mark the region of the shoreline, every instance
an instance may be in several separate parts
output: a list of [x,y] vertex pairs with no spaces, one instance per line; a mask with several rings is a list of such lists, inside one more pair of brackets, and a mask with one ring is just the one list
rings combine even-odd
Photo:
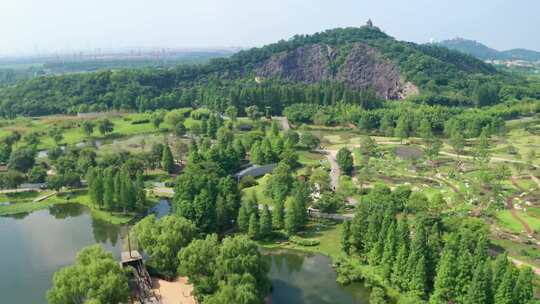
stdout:
[[[86,189],[73,190],[73,191],[58,193],[42,201],[38,202],[28,201],[30,202],[18,202],[3,206],[0,206],[0,216],[4,217],[30,213],[37,211],[48,209],[53,206],[72,203],[86,206],[90,211],[92,217],[96,219],[102,220],[112,224],[119,225],[130,223],[145,213],[120,213],[96,209],[89,203]],[[150,208],[157,203],[156,199],[151,196],[148,200]],[[62,196],[70,193],[73,196],[69,200]]]

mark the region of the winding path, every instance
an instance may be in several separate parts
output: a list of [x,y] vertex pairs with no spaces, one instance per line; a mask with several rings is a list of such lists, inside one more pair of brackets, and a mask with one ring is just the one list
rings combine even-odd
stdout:
[[518,195],[514,195],[507,198],[506,201],[507,208],[510,210],[512,217],[518,221],[524,228],[528,235],[532,236],[533,235],[533,231],[530,227],[527,222],[522,219],[517,213],[514,207],[513,200]]
[[286,131],[290,129],[290,125],[288,120],[287,117],[283,116],[276,116],[272,117],[272,118],[279,121],[281,125],[283,131]]
[[509,258],[515,265],[519,267],[524,266],[530,267],[536,275],[540,276],[540,268],[536,267],[533,266],[520,260],[510,257]]
[[540,189],[540,181],[535,175],[531,174],[530,175],[531,179],[536,183],[539,189]]

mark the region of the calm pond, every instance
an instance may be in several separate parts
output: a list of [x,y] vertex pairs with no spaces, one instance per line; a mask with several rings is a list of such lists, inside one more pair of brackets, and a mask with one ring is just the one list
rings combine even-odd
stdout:
[[[76,253],[83,247],[99,242],[117,258],[122,250],[125,228],[92,218],[87,208],[77,204],[65,204],[32,213],[0,218],[0,294],[2,294],[2,303],[28,303],[37,304],[46,303],[45,295],[51,284],[53,272],[74,262]],[[330,259],[322,255],[283,250],[264,250],[271,264],[270,276],[273,286],[272,303],[303,304],[303,303],[318,304],[335,303],[346,304],[367,303],[368,292],[360,284],[344,287],[340,286],[335,282],[336,274],[330,266]],[[167,214],[170,210],[166,201],[162,201],[154,211],[160,216]]]

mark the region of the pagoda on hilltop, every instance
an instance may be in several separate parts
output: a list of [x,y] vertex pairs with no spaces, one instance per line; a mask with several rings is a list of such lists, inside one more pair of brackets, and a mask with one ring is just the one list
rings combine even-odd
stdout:
[[371,19],[368,19],[367,23],[366,21],[366,26],[371,28],[372,26],[373,28],[373,23]]

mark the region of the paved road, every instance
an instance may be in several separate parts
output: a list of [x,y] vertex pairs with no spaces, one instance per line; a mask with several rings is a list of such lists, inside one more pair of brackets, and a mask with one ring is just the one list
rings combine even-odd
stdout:
[[36,191],[40,192],[44,190],[40,189],[28,188],[18,188],[16,189],[8,189],[0,190],[0,194],[21,193],[24,192],[29,192]]
[[341,174],[341,171],[336,159],[337,151],[335,150],[321,150],[321,152],[326,154],[330,167],[331,170],[329,176],[330,174],[330,182],[331,186],[334,191],[338,189],[339,183],[339,178]]
[[[327,150],[317,150],[320,152],[326,154],[328,160],[330,164],[331,170],[330,175],[329,173],[330,178],[330,182],[331,188],[335,191],[338,189],[339,185],[339,180],[341,173],[341,171],[336,159],[337,151],[335,150],[331,150],[325,149]],[[347,197],[347,201],[349,205],[354,206],[358,205],[358,200],[352,197]]]

